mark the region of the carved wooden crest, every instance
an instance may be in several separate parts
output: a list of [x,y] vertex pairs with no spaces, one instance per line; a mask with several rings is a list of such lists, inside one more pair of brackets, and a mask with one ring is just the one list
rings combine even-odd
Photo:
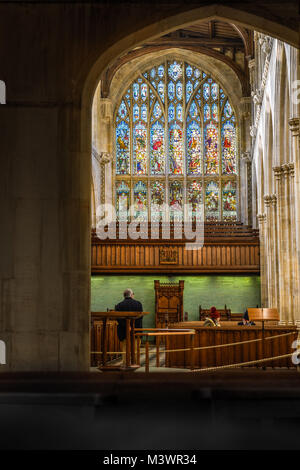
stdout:
[[178,264],[178,252],[177,248],[169,247],[161,247],[159,251],[159,263],[162,264]]

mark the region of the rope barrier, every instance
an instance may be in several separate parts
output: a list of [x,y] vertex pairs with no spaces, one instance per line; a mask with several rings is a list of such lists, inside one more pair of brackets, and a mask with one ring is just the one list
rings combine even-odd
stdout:
[[279,359],[281,359],[293,356],[294,353],[290,353],[288,354],[271,357],[257,360],[244,362],[221,366],[212,367],[200,369],[194,369],[190,371],[192,372],[206,372],[218,370],[222,369],[235,368],[257,363],[261,363]]

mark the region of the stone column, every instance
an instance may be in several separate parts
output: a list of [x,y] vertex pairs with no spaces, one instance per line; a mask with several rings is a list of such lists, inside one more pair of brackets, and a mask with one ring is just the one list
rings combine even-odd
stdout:
[[278,248],[277,239],[278,230],[277,223],[277,196],[274,194],[272,194],[271,199],[271,213],[272,223],[271,227],[272,241],[272,256],[273,260],[272,269],[273,298],[273,303],[272,305],[280,311],[279,283],[279,274],[278,255],[277,246]]
[[111,100],[107,98],[99,98],[98,114],[96,118],[97,120],[97,124],[96,145],[97,151],[101,158],[102,170],[103,177],[102,178],[103,188],[101,192],[102,203],[106,202],[111,203],[113,199],[112,189],[113,185],[113,177],[112,160],[113,138],[112,134],[113,126],[113,109]]
[[293,166],[290,166],[291,182],[291,192],[294,202],[294,211],[292,227],[292,236],[294,241],[293,250],[293,262],[297,259],[297,269],[295,270],[294,291],[294,304],[295,302],[294,317],[295,321],[300,324],[300,278],[299,274],[300,264],[300,117],[294,117],[289,120],[290,129],[292,136],[291,146],[292,152],[291,158]]
[[283,164],[282,167],[284,177],[283,180],[283,207],[282,205],[283,213],[283,234],[282,243],[284,254],[284,287],[286,295],[287,318],[288,324],[293,324],[293,309],[292,286],[291,255],[291,218],[290,195],[290,169],[288,164]]
[[268,307],[268,286],[267,271],[266,258],[265,243],[266,237],[265,232],[265,228],[266,214],[258,214],[257,217],[259,225],[260,248],[260,261],[261,283],[261,303],[262,307]]
[[264,195],[264,202],[266,210],[265,229],[265,257],[267,274],[267,278],[268,284],[267,283],[268,301],[268,307],[271,308],[274,306],[273,295],[273,276],[272,267],[273,263],[272,248],[273,243],[272,234],[272,214],[271,203],[272,199],[270,195]]
[[241,205],[242,213],[242,222],[248,225],[252,225],[252,170],[251,166],[252,161],[251,159],[250,152],[246,151],[241,155],[241,159],[243,163],[243,167],[241,173],[242,179],[241,183],[243,184],[243,196],[244,194],[243,204]]
[[285,326],[286,322],[286,295],[284,285],[284,253],[282,243],[283,224],[282,205],[282,180],[283,172],[281,167],[278,166],[273,168],[275,179],[275,190],[277,197],[276,224],[277,229],[275,239],[274,241],[276,246],[277,259],[278,271],[278,307],[280,315],[280,323]]

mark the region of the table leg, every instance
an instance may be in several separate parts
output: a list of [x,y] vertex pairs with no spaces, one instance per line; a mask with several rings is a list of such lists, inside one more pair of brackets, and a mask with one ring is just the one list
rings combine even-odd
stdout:
[[134,332],[135,324],[135,320],[130,320],[130,327],[131,345],[131,364],[135,364],[135,336]]
[[160,363],[160,357],[159,352],[160,342],[160,338],[158,335],[156,338],[156,367],[158,367],[159,369]]
[[141,366],[140,365],[140,350],[141,338],[139,335],[137,338],[137,365]]
[[194,335],[190,335],[190,369],[193,370],[194,368]]
[[145,349],[145,372],[148,373],[149,373],[149,343],[148,338],[146,338]]
[[128,318],[126,318],[126,367],[130,367],[130,360],[131,346],[130,323],[130,319]]
[[103,351],[102,349],[103,355],[103,366],[106,366],[107,360],[107,320],[105,317],[103,320]]

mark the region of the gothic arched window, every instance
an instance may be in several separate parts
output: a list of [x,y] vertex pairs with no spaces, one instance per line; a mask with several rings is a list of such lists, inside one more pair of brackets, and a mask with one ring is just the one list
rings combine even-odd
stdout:
[[[197,207],[203,203],[205,220],[237,220],[238,174],[238,137],[236,117],[229,100],[222,88],[214,79],[195,66],[179,61],[166,60],[158,66],[153,67],[137,77],[127,90],[119,103],[115,113],[115,199],[118,218],[125,220],[132,217],[142,220],[159,220],[163,213],[163,205],[169,206],[168,216],[172,220],[181,220],[187,215],[192,216]],[[189,214],[183,214],[184,207],[188,207]]]

